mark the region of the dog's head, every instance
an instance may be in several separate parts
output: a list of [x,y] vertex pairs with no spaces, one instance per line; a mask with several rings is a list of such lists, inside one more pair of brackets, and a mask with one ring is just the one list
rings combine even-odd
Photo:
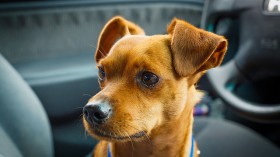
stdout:
[[100,34],[97,48],[95,58],[99,72],[99,80],[101,91],[91,98],[88,103],[84,108],[84,114],[83,119],[85,128],[89,133],[97,138],[112,141],[125,141],[131,139],[141,139],[145,134],[149,134],[153,129],[166,123],[178,119],[184,110],[192,111],[193,106],[197,100],[197,94],[190,94],[190,90],[194,89],[194,85],[202,74],[208,69],[220,65],[227,48],[227,41],[222,37],[206,31],[197,28],[181,20],[174,19],[168,27],[168,35],[162,35],[146,36],[140,27],[128,21],[121,17],[114,17],[105,26]]

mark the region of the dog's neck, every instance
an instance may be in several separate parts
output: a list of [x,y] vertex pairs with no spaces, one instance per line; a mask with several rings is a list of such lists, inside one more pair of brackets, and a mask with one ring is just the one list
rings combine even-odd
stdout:
[[191,87],[188,96],[189,98],[182,113],[178,118],[159,127],[153,131],[151,133],[147,139],[140,142],[134,142],[136,141],[131,142],[119,143],[110,143],[111,151],[114,157],[121,157],[125,156],[130,157],[155,157],[165,155],[163,156],[182,157],[189,157],[191,149],[192,132],[193,122],[193,107],[198,101],[194,99],[201,93],[197,93],[194,87]]

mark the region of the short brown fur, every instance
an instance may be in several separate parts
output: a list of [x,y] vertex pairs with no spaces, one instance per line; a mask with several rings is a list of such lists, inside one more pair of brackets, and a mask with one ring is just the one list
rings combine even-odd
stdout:
[[[97,127],[92,126],[83,118],[84,125],[88,133],[97,139],[101,140],[94,150],[94,157],[107,157],[107,149],[109,144],[112,157],[181,157],[188,157],[190,153],[193,119],[193,108],[200,99],[203,94],[195,89],[195,84],[205,71],[221,64],[223,58],[227,48],[227,41],[222,37],[197,28],[184,21],[175,18],[168,27],[168,35],[163,35],[145,36],[143,30],[138,26],[128,21],[121,17],[114,17],[104,27],[100,35],[95,58],[98,65],[103,67],[106,74],[106,79],[100,83],[101,91],[91,98],[88,102],[93,102],[103,100],[109,101],[113,109],[113,114],[107,122]],[[144,71],[148,71],[155,74],[159,77],[159,81],[154,87],[144,87],[139,81],[138,76]],[[144,132],[145,136],[138,138],[132,136],[139,132]],[[97,135],[96,132],[104,132],[107,137]],[[196,146],[194,156],[198,157],[197,148]]]

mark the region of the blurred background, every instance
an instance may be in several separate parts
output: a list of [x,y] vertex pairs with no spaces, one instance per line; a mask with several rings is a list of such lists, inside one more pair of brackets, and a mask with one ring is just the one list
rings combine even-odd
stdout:
[[[259,136],[270,142],[279,151],[280,143],[280,38],[280,1],[266,0],[247,1],[235,0],[161,0],[52,0],[12,1],[0,1],[0,52],[2,56],[1,65],[10,64],[14,69],[31,88],[42,105],[42,111],[47,119],[45,123],[49,125],[51,142],[55,156],[83,156],[90,153],[97,141],[86,135],[82,125],[82,108],[91,96],[95,95],[100,89],[97,80],[97,71],[94,61],[94,54],[99,34],[105,23],[115,15],[120,15],[142,27],[147,35],[160,34],[165,34],[167,25],[175,17],[183,19],[196,26],[224,36],[229,40],[229,48],[222,66],[204,76],[198,84],[198,88],[205,91],[206,95],[200,103],[195,108],[195,116],[233,122],[233,123],[247,127]],[[14,76],[6,75],[5,71],[0,73],[1,81],[1,102],[2,108],[6,103],[6,99],[16,99],[20,94],[28,104],[29,97],[18,90],[19,86],[15,83],[8,84],[2,80],[7,76],[7,80],[13,81]],[[7,110],[0,108],[3,113],[0,122],[4,129],[13,123]],[[21,131],[13,127],[11,137]],[[7,90],[12,90],[11,84],[15,86],[15,90],[7,94]],[[17,146],[20,153],[24,147]],[[11,108],[11,113],[14,108],[18,110],[17,105]],[[2,152],[0,144],[0,157]]]

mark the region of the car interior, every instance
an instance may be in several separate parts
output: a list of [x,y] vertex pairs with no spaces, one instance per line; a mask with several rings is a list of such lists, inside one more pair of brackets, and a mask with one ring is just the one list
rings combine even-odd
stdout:
[[0,149],[0,157],[74,157],[91,156],[93,148],[99,142],[87,134],[82,123],[82,109],[89,99],[99,91],[97,68],[94,61],[94,54],[99,34],[102,28],[108,20],[117,15],[121,16],[140,25],[145,31],[147,35],[166,34],[166,28],[169,22],[175,17],[185,20],[197,27],[225,36],[229,43],[228,51],[221,66],[209,71],[201,79],[196,88],[204,91],[205,95],[201,102],[195,107],[194,135],[199,147],[202,157],[280,157],[280,24],[280,1],[274,0],[161,0],[31,0],[23,1],[11,0],[0,2]]

